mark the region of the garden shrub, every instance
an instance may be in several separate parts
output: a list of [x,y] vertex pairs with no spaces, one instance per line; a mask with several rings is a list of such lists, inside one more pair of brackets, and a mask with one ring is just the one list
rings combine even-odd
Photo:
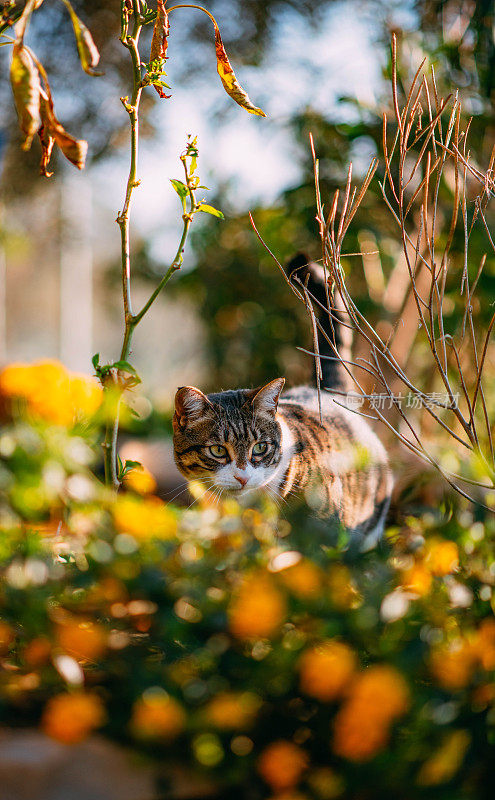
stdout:
[[[58,364],[6,368],[0,375],[4,424],[0,437],[1,525],[0,658],[0,716],[3,726],[35,726],[59,741],[72,745],[96,732],[129,745],[159,764],[163,773],[180,763],[190,774],[207,775],[223,796],[303,798],[480,798],[489,795],[495,715],[495,653],[493,516],[464,507],[457,498],[449,508],[428,511],[388,529],[386,541],[375,551],[359,554],[349,549],[344,531],[330,532],[304,514],[282,514],[270,504],[247,509],[230,500],[215,504],[198,489],[190,509],[179,509],[155,496],[153,478],[135,471],[128,474],[125,490],[115,495],[92,472],[100,415],[90,379],[73,378]],[[46,381],[53,414],[30,389]]]

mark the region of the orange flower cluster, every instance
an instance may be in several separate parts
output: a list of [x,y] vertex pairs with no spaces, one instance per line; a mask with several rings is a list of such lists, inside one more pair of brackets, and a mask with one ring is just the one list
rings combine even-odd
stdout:
[[4,655],[8,652],[10,645],[13,641],[15,637],[14,632],[10,626],[4,621],[0,620],[0,655]]
[[266,783],[274,790],[279,792],[291,789],[297,785],[303,773],[307,769],[309,762],[307,754],[298,746],[288,740],[279,740],[268,745],[259,758],[257,767],[259,773]]
[[185,713],[180,703],[163,692],[155,692],[149,691],[134,703],[130,725],[133,734],[139,739],[159,739],[170,740],[175,738],[185,729],[186,719]]
[[446,689],[454,691],[464,688],[471,680],[475,670],[479,667],[486,671],[495,670],[495,619],[488,618],[483,621],[478,630],[470,636],[458,636],[451,642],[442,644],[433,649],[430,658],[430,670],[439,685]]
[[56,361],[46,361],[30,365],[21,363],[9,365],[0,372],[0,396],[8,406],[9,412],[13,409],[16,400],[23,403],[28,414],[35,418],[53,424],[70,427],[79,420],[88,418],[95,414],[101,404],[102,398],[102,390],[96,380],[88,376],[68,372],[62,364]]
[[242,639],[257,638],[268,638],[276,634],[285,618],[287,610],[285,599],[269,576],[261,573],[254,573],[245,578],[231,604],[229,610],[229,627],[234,636]]
[[146,495],[151,494],[157,489],[157,484],[155,478],[149,470],[142,466],[140,467],[136,467],[126,474],[124,481],[125,487],[129,490],[141,495]]
[[90,732],[99,727],[105,722],[106,716],[103,704],[98,695],[82,692],[76,692],[72,694],[60,694],[49,700],[45,707],[42,719],[41,726],[44,732],[51,737],[66,744],[74,744],[83,740]]
[[375,665],[360,673],[351,684],[349,697],[335,718],[334,729],[333,748],[335,753],[351,761],[362,762],[372,758],[387,745],[392,722],[406,712],[409,707],[409,691],[403,676],[394,668],[387,665]]
[[106,633],[102,625],[86,620],[69,619],[58,626],[57,635],[58,645],[68,654],[78,659],[89,661],[94,661],[101,657],[106,650],[107,640]]
[[458,548],[455,542],[434,537],[428,541],[420,558],[409,569],[402,571],[401,583],[403,587],[421,596],[428,594],[432,586],[433,576],[442,577],[456,571],[459,565],[459,555]]
[[223,692],[215,696],[207,705],[205,709],[206,720],[218,728],[226,730],[231,729],[244,729],[250,727],[260,706],[260,700],[257,695],[249,692],[240,693],[228,692]]
[[332,701],[343,694],[355,672],[357,665],[356,655],[348,645],[334,640],[328,640],[304,652],[299,661],[300,685],[303,692],[324,702]]
[[143,498],[129,494],[123,494],[116,497],[112,510],[115,526],[119,532],[130,534],[138,539],[149,538],[171,539],[176,535],[177,527],[176,517],[171,509],[160,499],[154,496]]
[[323,586],[323,573],[316,565],[304,559],[296,564],[281,571],[280,576],[283,582],[292,593],[302,599],[309,599],[317,597],[321,594]]

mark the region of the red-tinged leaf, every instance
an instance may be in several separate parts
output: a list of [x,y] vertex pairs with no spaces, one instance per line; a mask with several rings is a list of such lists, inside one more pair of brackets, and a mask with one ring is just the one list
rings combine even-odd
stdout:
[[99,63],[100,55],[89,30],[75,12],[69,0],[62,0],[69,12],[71,19],[75,35],[77,48],[82,68],[88,74],[94,76],[102,76],[102,72],[95,71],[94,67]]
[[225,50],[218,26],[213,20],[215,31],[215,45],[217,60],[217,70],[225,90],[230,97],[244,109],[253,114],[265,117],[266,115],[261,109],[253,105],[248,95],[238,82]]
[[40,78],[38,69],[30,53],[22,43],[16,41],[13,46],[13,50],[10,71],[10,79],[21,130],[25,136],[22,147],[25,151],[30,148],[33,137],[37,132],[41,124],[40,109]]
[[40,175],[48,178],[52,176],[53,172],[48,171],[52,151],[55,140],[50,131],[50,121],[48,111],[48,99],[43,91],[40,100],[40,107],[42,124],[38,132],[41,145],[42,153],[40,165]]
[[84,169],[88,146],[87,141],[76,139],[66,132],[62,125],[59,122],[56,127],[51,130],[56,143],[63,153],[66,158],[80,170]]
[[169,24],[168,15],[165,6],[166,0],[157,0],[157,14],[154,26],[151,44],[150,55],[150,62],[159,59],[167,59],[167,52],[169,29]]

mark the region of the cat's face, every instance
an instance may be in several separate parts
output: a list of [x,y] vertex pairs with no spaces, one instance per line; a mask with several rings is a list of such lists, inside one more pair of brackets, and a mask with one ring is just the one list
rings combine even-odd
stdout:
[[175,413],[173,421],[175,461],[182,474],[190,480],[200,479],[213,490],[218,489],[235,493],[261,488],[271,480],[281,460],[281,429],[276,417],[278,400],[285,381],[282,377],[257,390],[240,390],[223,392],[207,396],[194,387],[181,387],[177,392],[175,400]]

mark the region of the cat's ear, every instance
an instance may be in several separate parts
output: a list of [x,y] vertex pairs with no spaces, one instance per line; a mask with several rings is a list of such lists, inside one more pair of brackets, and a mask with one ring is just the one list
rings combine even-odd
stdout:
[[265,385],[265,386],[258,390],[251,402],[254,409],[257,411],[276,413],[279,399],[281,393],[285,383],[285,378],[278,378]]
[[174,419],[180,427],[184,427],[189,423],[194,423],[210,412],[213,408],[211,403],[203,392],[196,388],[187,386],[188,387],[180,387],[177,391],[175,398],[175,415]]

